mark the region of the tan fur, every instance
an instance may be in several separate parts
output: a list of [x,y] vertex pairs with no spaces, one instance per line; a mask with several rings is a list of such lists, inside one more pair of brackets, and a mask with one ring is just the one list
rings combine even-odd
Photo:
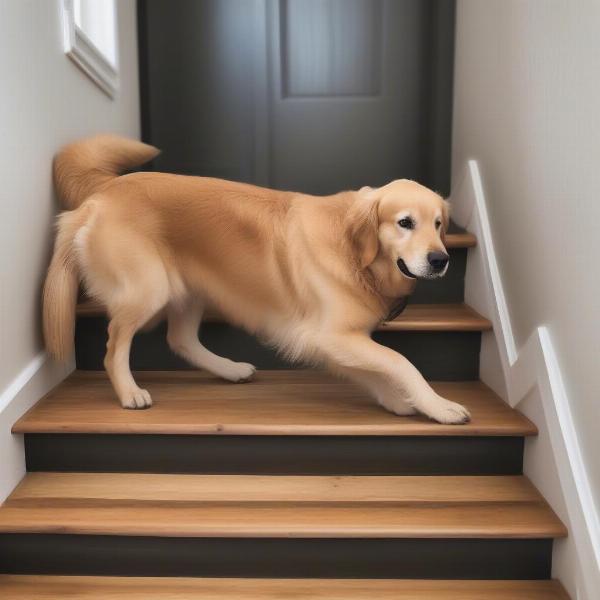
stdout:
[[61,217],[62,225],[57,236],[53,255],[43,291],[43,331],[47,351],[58,360],[65,361],[70,357],[72,351],[75,321],[75,312],[78,289],[78,271],[73,252],[73,241],[76,229],[82,222],[70,224],[66,221],[70,215],[66,214]]
[[[151,405],[149,393],[137,387],[129,369],[129,349],[134,333],[163,313],[168,317],[168,345],[191,363],[232,381],[244,381],[252,377],[255,367],[216,356],[201,345],[197,333],[205,305],[215,305],[226,319],[267,340],[291,359],[322,365],[365,386],[386,409],[404,415],[418,410],[442,422],[464,422],[469,416],[464,408],[437,396],[414,367],[401,355],[377,344],[368,336],[399,298],[411,293],[416,281],[401,272],[395,262],[401,257],[413,274],[433,277],[426,253],[444,250],[441,237],[447,221],[447,206],[438,195],[412,181],[399,180],[377,189],[365,188],[324,197],[272,190],[222,180],[157,173],[137,173],[114,178],[115,171],[157,151],[129,140],[100,137],[73,144],[57,158],[58,181],[67,206],[74,207],[88,194],[81,206],[60,220],[56,249],[46,285],[44,317],[49,351],[63,357],[72,337],[75,283],[80,276],[88,292],[106,305],[110,319],[105,366],[123,407],[140,408]],[[418,225],[410,232],[398,227],[398,218],[409,213]]]
[[[55,186],[62,205],[67,209],[75,209],[89,196],[125,171],[149,161],[160,152],[155,148],[140,142],[111,135],[99,135],[84,142],[66,145],[55,158],[53,168]],[[75,310],[79,281],[77,264],[73,244],[76,233],[85,223],[86,210],[74,217],[64,214],[60,217],[54,252],[43,292],[43,324],[45,344],[49,353],[57,359],[63,361],[67,360],[72,352],[75,320]]]
[[159,150],[152,146],[136,141],[112,135],[98,135],[82,143],[78,142],[65,146],[55,157],[53,167],[54,182],[61,204],[67,209],[73,209],[77,207],[88,197],[117,176],[128,170],[148,162],[158,154]]

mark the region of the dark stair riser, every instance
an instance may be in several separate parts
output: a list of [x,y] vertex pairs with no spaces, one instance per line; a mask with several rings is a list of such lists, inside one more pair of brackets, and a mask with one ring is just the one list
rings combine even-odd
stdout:
[[149,435],[45,434],[26,434],[25,445],[28,471],[113,472],[241,474],[427,475],[517,475],[522,473],[523,437],[502,437],[308,436]]
[[248,577],[414,578],[449,579],[545,579],[550,577],[552,540],[426,539],[299,539],[171,538],[115,536],[14,534],[0,536],[0,573],[33,573],[83,575]]
[[[396,350],[406,356],[428,379],[457,381],[478,379],[481,332],[404,332],[380,331],[373,334],[374,339]],[[260,369],[286,369],[292,366],[270,348],[262,344],[254,337],[237,328],[224,323],[208,323],[202,325],[201,340],[213,352],[236,361],[251,362]],[[170,370],[193,369],[189,364],[171,351],[166,342],[166,327],[164,323],[149,332],[140,332],[134,337],[130,362],[133,370]],[[107,320],[103,317],[86,317],[78,319],[76,330],[76,367],[83,370],[102,370],[107,338]]]

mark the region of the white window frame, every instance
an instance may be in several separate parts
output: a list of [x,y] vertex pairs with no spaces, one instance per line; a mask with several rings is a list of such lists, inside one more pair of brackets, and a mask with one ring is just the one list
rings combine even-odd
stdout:
[[114,36],[115,52],[115,65],[104,55],[79,26],[76,22],[74,0],[62,0],[63,26],[63,38],[65,54],[81,69],[111,98],[115,97],[119,88],[118,57],[116,37],[116,31]]

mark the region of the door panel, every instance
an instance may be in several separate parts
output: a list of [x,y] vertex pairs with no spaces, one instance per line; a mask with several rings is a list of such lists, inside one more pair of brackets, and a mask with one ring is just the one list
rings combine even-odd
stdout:
[[278,23],[280,32],[280,47],[283,97],[361,95],[370,96],[380,94],[380,60],[382,49],[382,0],[280,0],[279,5]]
[[317,193],[327,193],[369,185],[379,185],[400,177],[414,178],[443,192],[448,192],[449,166],[454,2],[448,0],[212,0],[141,0],[139,4],[140,54],[145,139],[164,149],[155,166],[163,170],[236,179],[274,187]]
[[[402,1],[348,2],[333,0],[310,2],[284,0],[271,3],[271,124],[272,130],[271,165],[271,181],[274,187],[305,190],[314,193],[328,193],[364,185],[381,185],[408,172],[419,179],[419,138],[424,124],[419,107],[423,87],[422,76],[425,64],[422,40],[427,4],[418,0]],[[323,66],[340,66],[335,77],[322,78],[316,94],[285,94],[285,80],[290,90],[318,82],[314,74],[323,75]],[[286,53],[290,48],[285,34],[295,30],[295,52],[302,57],[303,72],[287,72]],[[308,21],[320,22],[319,32],[322,43],[315,45],[315,36],[302,31]],[[344,46],[353,47],[355,51],[344,57]],[[309,80],[303,73],[313,74]],[[290,15],[289,8],[297,7]],[[320,10],[312,10],[315,3]],[[340,11],[346,18],[339,18]]]
[[141,88],[144,138],[164,151],[155,164],[160,170],[250,181],[254,180],[254,108],[252,93],[255,83],[253,76],[255,65],[254,15],[256,3],[251,0],[150,0],[139,4],[140,53],[141,71],[143,75]]

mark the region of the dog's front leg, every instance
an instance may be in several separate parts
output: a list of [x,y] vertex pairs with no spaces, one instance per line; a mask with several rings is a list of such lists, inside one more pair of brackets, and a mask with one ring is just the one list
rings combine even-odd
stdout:
[[369,392],[371,396],[375,398],[380,405],[399,416],[406,416],[413,415],[417,412],[415,407],[404,401],[396,389],[379,373],[374,373],[354,368],[345,368],[338,365],[336,369],[340,374],[358,383]]
[[403,356],[386,347],[374,342],[368,335],[359,333],[347,334],[332,333],[320,336],[320,347],[331,367],[375,391],[378,401],[387,409],[398,414],[407,414],[408,406],[441,423],[458,424],[467,422],[470,418],[468,410],[461,405],[445,399],[437,394],[413,365]]

